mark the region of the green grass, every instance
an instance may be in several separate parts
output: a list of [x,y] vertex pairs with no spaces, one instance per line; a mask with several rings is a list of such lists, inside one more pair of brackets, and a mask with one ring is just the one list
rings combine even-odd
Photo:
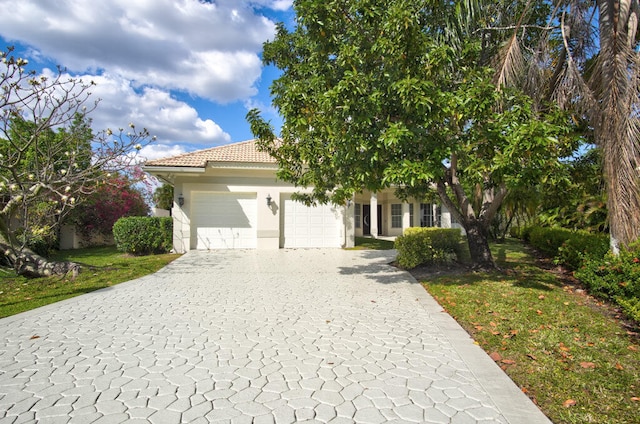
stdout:
[[612,310],[575,287],[562,283],[555,275],[536,266],[536,262],[519,242],[508,242],[492,246],[494,257],[506,273],[473,273],[443,277],[423,283],[428,292],[467,330],[481,347],[488,352],[522,390],[532,398],[554,423],[638,423],[640,419],[640,348],[637,336],[628,331]]
[[367,249],[374,250],[389,250],[394,248],[394,242],[388,240],[376,239],[368,237],[355,237],[355,247],[351,250],[363,250]]
[[5,317],[86,293],[140,277],[155,272],[181,255],[169,254],[145,256],[130,256],[117,251],[115,247],[100,247],[75,250],[63,251],[56,254],[52,259],[73,261],[80,264],[84,267],[76,279],[53,277],[30,279],[16,275],[11,269],[0,267],[0,317]]

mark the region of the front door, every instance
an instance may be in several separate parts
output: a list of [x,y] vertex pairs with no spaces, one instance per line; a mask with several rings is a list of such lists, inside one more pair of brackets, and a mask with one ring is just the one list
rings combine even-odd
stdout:
[[[370,205],[363,205],[363,235],[367,236],[371,235],[371,211]],[[382,234],[381,233],[382,225],[382,205],[377,205],[377,221],[378,235]]]

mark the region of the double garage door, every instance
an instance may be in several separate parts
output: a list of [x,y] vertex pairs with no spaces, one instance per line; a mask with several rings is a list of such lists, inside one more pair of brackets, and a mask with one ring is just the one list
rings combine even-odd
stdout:
[[[244,249],[257,247],[258,207],[256,193],[223,193],[197,192],[192,194],[191,217],[191,247],[197,249]],[[322,205],[315,207],[309,207],[285,197],[280,203],[280,247],[293,248],[342,247],[341,229],[342,217],[335,208],[329,205]],[[266,205],[260,204],[268,215]]]

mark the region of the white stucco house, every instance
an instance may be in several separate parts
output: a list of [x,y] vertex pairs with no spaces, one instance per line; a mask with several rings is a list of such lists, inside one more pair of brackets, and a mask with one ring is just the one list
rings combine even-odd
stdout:
[[357,236],[398,236],[406,228],[414,226],[452,226],[450,213],[434,203],[403,202],[394,196],[393,189],[375,193],[363,192],[345,205],[322,205],[308,207],[291,199],[291,195],[300,189],[276,179],[277,163],[267,153],[256,150],[256,139],[146,162],[145,171],[174,186],[174,202],[172,212],[174,223],[174,248],[179,254],[194,249],[220,249],[253,248],[258,249],[352,247]]

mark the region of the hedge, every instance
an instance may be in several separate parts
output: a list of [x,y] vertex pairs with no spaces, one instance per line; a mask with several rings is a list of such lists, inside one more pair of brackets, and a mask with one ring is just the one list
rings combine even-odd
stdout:
[[173,221],[171,217],[123,217],[116,222],[113,227],[114,240],[119,251],[139,255],[145,255],[169,252],[172,248],[173,228]]
[[640,323],[640,242],[636,242],[627,249],[621,249],[617,256],[609,252],[602,258],[591,257],[586,259],[582,267],[575,272],[575,276],[588,287],[590,293],[597,296],[611,300],[617,303],[628,316]]
[[609,250],[609,236],[605,234],[594,234],[583,231],[575,231],[559,228],[532,227],[528,231],[530,244],[553,257],[556,263],[564,265],[574,270],[574,274],[586,287],[591,295],[609,300],[617,304],[628,317],[640,323],[640,241],[633,244],[626,249],[622,249],[618,255],[613,255]]
[[421,228],[417,227],[405,229],[404,234],[396,238],[395,243],[395,247],[398,251],[397,261],[399,266],[406,269],[411,269],[423,264],[430,264],[446,262],[458,258],[460,249],[461,233],[459,229],[448,229],[428,227]]
[[563,228],[531,227],[521,233],[530,244],[553,258],[556,263],[564,265],[572,269],[577,269],[581,267],[584,261],[588,258],[593,258],[602,259],[609,249],[609,237],[604,234],[594,234],[584,231],[575,231]]

